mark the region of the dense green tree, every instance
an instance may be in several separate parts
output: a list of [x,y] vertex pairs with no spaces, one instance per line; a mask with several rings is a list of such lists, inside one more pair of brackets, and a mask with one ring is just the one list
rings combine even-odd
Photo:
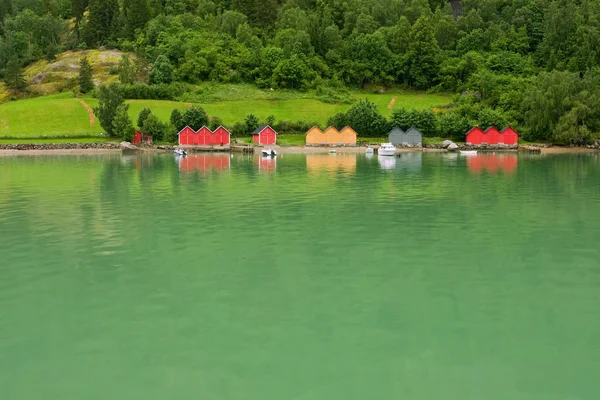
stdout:
[[254,114],[250,114],[245,117],[245,129],[246,133],[250,133],[257,129],[259,126],[259,120]]
[[127,31],[130,37],[133,37],[137,29],[143,29],[151,17],[151,11],[147,0],[124,0],[123,3],[124,12],[126,17]]
[[150,108],[144,107],[140,112],[138,116],[137,123],[138,128],[142,128],[147,117],[152,114],[152,112]]
[[113,121],[113,131],[114,135],[121,137],[125,141],[131,142],[134,136],[135,130],[131,121],[128,114],[129,105],[125,104],[120,104],[116,110],[115,115]]
[[593,73],[586,74],[583,78],[576,74],[565,72],[554,71],[550,73],[541,73],[536,79],[533,87],[524,100],[527,125],[530,131],[531,136],[539,139],[552,140],[562,143],[581,143],[589,138],[589,132],[598,132],[600,128],[600,79],[598,75]]
[[414,87],[423,89],[433,86],[436,78],[439,61],[438,57],[440,50],[432,26],[428,19],[424,17],[420,17],[415,23],[412,28],[410,38],[411,41],[408,53],[408,58],[410,65],[409,74],[410,82]]
[[375,103],[366,99],[360,101],[354,105],[344,114],[337,114],[328,121],[328,125],[334,126],[338,129],[341,129],[345,126],[351,126],[357,132],[359,136],[368,137],[381,137],[386,136],[390,129],[390,125],[386,118],[381,115]]
[[276,20],[278,8],[277,0],[231,0],[231,8],[246,15],[253,24],[263,26],[269,26]]
[[124,54],[119,62],[118,67],[119,79],[120,83],[125,84],[132,84],[136,81],[136,76],[135,65],[131,61],[128,54]]
[[144,123],[141,129],[146,134],[151,135],[154,141],[158,142],[163,140],[168,133],[169,126],[161,121],[154,115],[150,114],[144,121]]
[[177,109],[173,109],[171,114],[170,117],[170,122],[171,126],[173,126],[177,132],[181,131],[185,126],[183,122],[183,116],[181,112]]
[[159,55],[156,60],[153,64],[150,73],[150,82],[156,84],[167,83],[171,83],[173,79],[173,72],[174,70],[172,65],[167,57],[163,55]]
[[24,91],[27,87],[27,82],[26,82],[21,64],[17,58],[13,56],[6,65],[4,73],[4,81],[7,88],[17,92]]
[[107,136],[111,137],[116,135],[113,123],[117,114],[117,111],[124,102],[124,100],[120,94],[117,85],[112,84],[107,86],[99,86],[98,91],[98,107],[94,107],[94,113],[98,118],[101,125],[106,132]]
[[119,0],[89,0],[88,9],[88,20],[85,29],[84,37],[88,45],[97,44],[105,44],[114,38],[116,25],[119,14]]
[[223,13],[220,18],[220,31],[231,36],[231,37],[235,37],[238,29],[240,26],[246,24],[248,18],[243,14],[239,12],[235,11],[228,10]]
[[79,85],[79,89],[81,93],[87,93],[94,89],[95,86],[93,80],[93,73],[92,68],[87,57],[81,57],[79,64],[79,75],[78,79]]
[[207,126],[209,121],[208,115],[206,113],[201,107],[196,106],[192,106],[183,113],[181,123],[184,127],[187,126],[195,130],[199,129],[203,126]]

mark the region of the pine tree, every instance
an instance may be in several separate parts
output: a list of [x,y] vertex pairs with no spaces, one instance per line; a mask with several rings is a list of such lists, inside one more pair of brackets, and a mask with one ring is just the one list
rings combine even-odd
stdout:
[[145,121],[148,117],[148,116],[152,114],[152,111],[149,109],[151,108],[143,108],[140,112],[138,116],[137,125],[140,129],[143,127]]
[[17,92],[24,91],[27,87],[27,83],[25,79],[21,65],[19,61],[16,57],[12,57],[9,61],[6,66],[5,71],[5,83],[7,88]]
[[129,105],[125,104],[121,104],[116,110],[112,125],[113,125],[113,133],[118,136],[122,138],[123,140],[131,142],[134,136],[135,130],[129,117],[128,113]]
[[119,78],[120,83],[125,84],[133,84],[136,79],[136,74],[134,65],[131,62],[128,55],[124,54],[118,64]]
[[80,92],[87,93],[94,89],[95,86],[93,82],[93,74],[91,66],[87,57],[83,57],[80,59],[79,80]]
[[432,25],[427,18],[422,16],[415,23],[412,27],[410,37],[410,44],[407,58],[410,64],[409,75],[411,83],[416,88],[424,89],[433,86],[433,81],[437,75],[438,69],[438,58],[440,51]]
[[88,13],[88,21],[85,32],[85,38],[88,45],[104,44],[114,37],[114,35],[116,28],[116,24],[119,14],[119,0],[89,0]]
[[148,21],[150,20],[150,8],[147,0],[124,0],[124,9],[126,17],[127,27],[127,32],[133,39],[136,29],[143,29]]

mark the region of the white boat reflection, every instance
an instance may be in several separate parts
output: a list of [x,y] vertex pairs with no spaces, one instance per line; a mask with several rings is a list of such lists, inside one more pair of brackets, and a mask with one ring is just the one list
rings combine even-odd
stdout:
[[382,170],[390,170],[395,168],[396,164],[396,157],[392,156],[385,156],[379,157],[378,155],[378,161]]

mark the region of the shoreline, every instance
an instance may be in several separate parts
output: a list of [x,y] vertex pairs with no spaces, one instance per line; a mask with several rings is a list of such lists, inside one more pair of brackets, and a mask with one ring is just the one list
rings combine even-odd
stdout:
[[[0,156],[41,155],[85,155],[118,154],[123,152],[117,145],[101,143],[92,143],[88,145],[72,144],[64,143],[66,144],[53,145],[49,146],[45,145],[35,146],[30,145],[20,146],[20,148],[3,148],[0,145]],[[364,146],[352,147],[322,147],[300,146],[272,146],[281,154],[329,154],[329,150],[335,150],[339,153],[346,154],[364,154],[366,149]],[[567,147],[553,146],[551,147],[541,147],[539,154],[543,155],[552,154],[580,154],[595,153],[600,151],[599,149],[583,147]],[[446,149],[431,147],[423,147],[421,148],[397,148],[396,153],[403,153],[420,152],[427,153],[447,153]],[[170,148],[161,148],[161,146],[141,147],[139,154],[152,153],[171,152]],[[519,153],[518,149],[492,149],[488,150],[478,150],[481,154],[490,153]],[[209,152],[229,152],[229,150],[218,151],[217,149]],[[204,151],[195,151],[191,149],[190,153],[198,153]]]

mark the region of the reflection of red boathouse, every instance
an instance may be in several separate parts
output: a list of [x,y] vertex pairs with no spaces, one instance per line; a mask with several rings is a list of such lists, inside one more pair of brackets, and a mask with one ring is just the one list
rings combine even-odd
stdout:
[[183,172],[192,172],[196,171],[200,172],[219,171],[229,170],[230,166],[230,154],[220,154],[202,153],[200,154],[194,154],[184,157],[179,160],[179,170]]
[[499,170],[503,171],[505,173],[510,173],[514,172],[518,164],[518,156],[511,154],[479,154],[467,158],[467,167],[470,172],[478,174],[485,171],[494,174]]

